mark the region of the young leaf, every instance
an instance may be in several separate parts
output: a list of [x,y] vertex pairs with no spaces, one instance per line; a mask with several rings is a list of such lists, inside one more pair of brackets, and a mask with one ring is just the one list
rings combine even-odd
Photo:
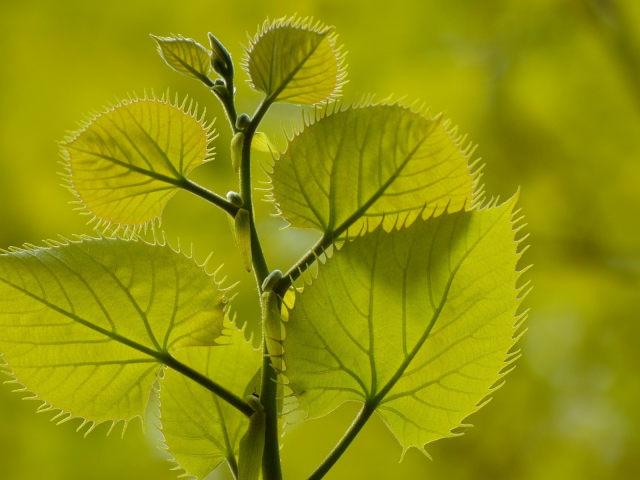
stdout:
[[128,420],[143,413],[153,382],[168,353],[182,347],[215,344],[223,329],[223,319],[226,309],[226,292],[219,289],[215,279],[193,260],[165,245],[147,243],[141,239],[95,238],[85,236],[76,241],[50,242],[48,247],[27,246],[0,254],[0,349],[4,363],[2,370],[36,396],[30,397],[44,402],[38,410],[61,409],[56,418],[82,417],[96,425],[105,421]]
[[[208,391],[173,370],[166,370],[162,380],[160,393],[162,430],[165,439],[164,443],[180,468],[185,469],[187,474],[203,479],[225,459],[234,464],[239,448],[239,443],[249,423],[249,419]],[[176,358],[222,385],[242,398],[260,389],[259,377],[255,374],[261,369],[262,357],[261,351],[253,349],[251,343],[245,340],[242,332],[231,325],[228,345],[214,348],[188,348],[175,353]]]
[[251,232],[250,229],[250,214],[246,209],[240,208],[237,213],[234,220],[234,236],[236,243],[239,247],[244,267],[247,272],[251,272],[252,268]]
[[480,403],[504,374],[501,370],[516,358],[508,352],[517,340],[513,338],[516,310],[520,301],[515,284],[521,272],[515,270],[519,256],[512,219],[515,197],[501,206],[443,215],[416,221],[409,227],[387,233],[382,228],[344,244],[319,270],[318,278],[299,296],[290,312],[284,343],[286,374],[301,409],[313,418],[327,414],[346,401],[362,402],[375,409],[398,439],[405,450],[411,447],[422,449],[425,444],[440,438],[454,436],[453,429],[460,426],[463,419],[480,408]]
[[335,47],[336,37],[332,28],[317,23],[313,26],[310,19],[282,18],[270,23],[267,19],[247,48],[243,66],[249,75],[254,89],[265,93],[271,101],[311,105],[339,96],[344,80],[345,74],[343,65],[344,55],[340,54],[340,48]]
[[250,417],[249,426],[246,433],[240,441],[239,452],[238,480],[258,480],[262,465],[262,461],[265,441],[265,426],[266,415],[263,408],[262,410],[256,410],[254,414]]
[[204,113],[200,119],[196,119],[196,110],[186,105],[186,97],[182,104],[170,103],[165,97],[128,100],[93,118],[91,122],[61,145],[67,168],[69,188],[74,192],[87,211],[105,224],[142,225],[160,216],[167,202],[184,183],[188,173],[196,167],[213,158],[213,151],[207,147],[214,136],[212,125],[203,124]]
[[477,177],[468,164],[472,146],[463,146],[464,138],[454,138],[455,129],[450,128],[439,116],[432,118],[396,104],[358,105],[342,110],[335,103],[323,113],[317,113],[313,122],[307,122],[307,127],[293,138],[275,165],[271,178],[273,187],[273,199],[285,219],[294,227],[319,229],[327,235],[340,235],[348,230],[356,234],[367,224],[371,230],[384,221],[386,230],[397,223],[412,222],[425,208],[437,215],[447,209],[455,212],[465,206],[469,207],[477,196],[474,192]]
[[158,53],[172,69],[186,76],[192,77],[202,81],[207,84],[212,84],[211,80],[207,77],[211,68],[210,61],[210,52],[204,47],[191,38],[185,38],[181,35],[169,37],[161,37],[150,35],[158,43]]

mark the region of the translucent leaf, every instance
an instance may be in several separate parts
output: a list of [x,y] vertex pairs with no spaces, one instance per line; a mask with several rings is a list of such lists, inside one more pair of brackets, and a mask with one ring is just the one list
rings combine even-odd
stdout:
[[[175,371],[167,370],[161,382],[160,396],[162,420],[162,429],[166,445],[180,468],[185,469],[188,475],[204,478],[224,460],[229,458],[234,464],[239,448],[239,443],[249,423],[249,419],[237,410],[224,402],[207,390]],[[253,349],[252,345],[244,339],[243,333],[231,325],[229,344],[223,347],[209,348],[192,348],[184,349],[176,353],[176,358],[202,373],[242,398],[260,389],[259,372],[262,361],[261,351]]]
[[101,238],[83,237],[77,241],[50,242],[48,247],[27,247],[0,254],[0,351],[5,362],[1,369],[43,402],[39,410],[61,409],[56,418],[82,417],[96,425],[107,420],[128,420],[143,413],[153,383],[166,355],[181,347],[216,344],[222,332],[226,305],[226,292],[219,289],[215,279],[193,260],[165,245],[148,243],[138,239]]
[[113,223],[127,226],[144,224],[160,216],[167,202],[184,182],[188,173],[196,167],[213,158],[213,151],[207,147],[213,137],[214,131],[211,124],[207,126],[203,122],[204,114],[200,119],[196,119],[196,110],[186,104],[171,103],[166,99],[146,98],[125,101],[107,111],[96,116],[84,127],[61,145],[68,172],[69,188],[75,193],[87,212],[104,223]]
[[185,38],[181,35],[169,37],[161,37],[150,35],[158,43],[158,53],[172,69],[184,75],[192,77],[209,83],[208,74],[211,68],[210,59],[210,52],[204,47],[191,38]]
[[285,374],[301,409],[313,418],[327,414],[346,401],[366,402],[377,411],[405,449],[412,447],[422,449],[425,444],[440,438],[455,436],[452,430],[462,425],[464,418],[478,409],[481,402],[504,373],[502,369],[515,358],[507,353],[515,343],[516,310],[519,305],[516,264],[519,257],[512,218],[515,197],[503,206],[443,215],[425,220],[416,220],[411,226],[388,233],[381,228],[344,244],[319,270],[318,276],[297,299],[289,314],[284,345]]
[[471,145],[464,146],[464,137],[456,139],[455,130],[439,117],[432,118],[396,104],[355,105],[341,111],[336,103],[323,112],[316,111],[314,122],[308,121],[305,129],[295,135],[275,165],[272,175],[273,199],[284,217],[294,227],[319,229],[327,234],[342,234],[348,230],[356,234],[366,225],[372,229],[384,221],[387,230],[396,223],[411,222],[425,209],[439,214],[445,210],[454,211],[470,206],[478,197],[476,189],[477,177],[468,164],[472,151]]
[[345,75],[343,64],[344,55],[340,54],[340,48],[335,47],[336,37],[331,28],[317,23],[313,25],[311,20],[292,17],[279,19],[271,23],[267,20],[251,42],[246,52],[244,67],[250,77],[252,86],[255,90],[263,92],[273,101],[310,105],[338,96],[341,90]]

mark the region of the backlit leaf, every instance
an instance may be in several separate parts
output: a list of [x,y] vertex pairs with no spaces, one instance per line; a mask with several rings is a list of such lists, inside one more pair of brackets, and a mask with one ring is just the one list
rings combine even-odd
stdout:
[[256,90],[264,93],[273,101],[299,104],[312,105],[337,96],[341,90],[345,75],[343,64],[344,55],[340,54],[340,48],[335,47],[336,37],[331,28],[317,23],[312,25],[312,20],[292,17],[279,19],[271,23],[267,20],[259,30],[246,52],[244,67],[250,77],[252,87]]
[[43,402],[39,410],[60,409],[59,418],[82,417],[96,425],[105,421],[128,420],[143,413],[151,388],[165,356],[181,347],[215,345],[222,332],[227,300],[225,291],[219,289],[215,279],[193,260],[165,245],[148,243],[136,237],[132,239],[83,237],[76,241],[50,242],[48,247],[26,247],[0,254],[0,351],[5,362],[1,369]]
[[365,402],[376,410],[406,450],[411,447],[422,449],[425,444],[440,438],[454,436],[453,429],[461,426],[465,417],[474,412],[503,374],[502,369],[515,358],[509,351],[515,343],[516,310],[519,305],[516,264],[522,252],[517,252],[512,216],[515,198],[501,206],[447,214],[416,221],[409,227],[387,233],[381,228],[347,243],[320,267],[317,279],[300,294],[289,313],[284,344],[285,374],[301,409],[312,418],[323,416],[347,401]]
[[465,145],[464,137],[456,138],[455,131],[439,116],[432,118],[396,104],[381,103],[376,105],[353,106],[340,111],[338,104],[332,104],[323,112],[317,111],[313,121],[306,120],[306,128],[295,135],[275,165],[272,175],[273,199],[285,219],[294,227],[319,229],[327,235],[344,233],[348,230],[356,234],[367,224],[371,230],[384,220],[386,230],[397,222],[412,221],[424,210],[435,210],[436,215],[447,209],[454,211],[470,205],[480,197],[476,190],[477,176],[468,164],[472,151],[471,145]]
[[[188,474],[203,479],[224,460],[229,459],[234,462],[239,450],[239,443],[250,421],[247,417],[199,385],[173,370],[167,370],[161,382],[160,397],[164,442],[180,468],[185,469]],[[228,345],[217,347],[188,348],[177,352],[175,356],[181,361],[210,378],[242,398],[260,389],[259,377],[255,374],[260,371],[263,355],[244,339],[243,332],[231,325]]]
[[211,68],[209,51],[204,47],[191,38],[185,38],[181,35],[169,37],[161,37],[150,35],[158,43],[158,52],[160,55],[171,68],[180,73],[206,82],[211,82],[208,78],[208,74]]
[[200,119],[196,119],[196,109],[184,102],[179,106],[176,100],[173,104],[166,99],[146,98],[126,101],[95,117],[82,129],[61,145],[68,173],[69,188],[74,192],[88,213],[106,224],[135,225],[144,224],[160,216],[167,202],[184,182],[188,173],[196,167],[213,158],[213,151],[207,147],[215,134],[211,124],[207,126],[203,122],[204,114]]

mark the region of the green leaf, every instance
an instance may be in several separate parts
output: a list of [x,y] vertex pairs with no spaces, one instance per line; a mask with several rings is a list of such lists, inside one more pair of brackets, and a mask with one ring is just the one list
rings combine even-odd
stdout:
[[473,149],[471,145],[465,146],[465,137],[456,138],[456,130],[438,116],[432,118],[396,104],[357,105],[341,110],[335,103],[322,113],[317,111],[314,121],[305,118],[306,128],[295,135],[275,165],[271,178],[273,190],[272,198],[283,216],[292,226],[300,228],[316,228],[330,235],[338,236],[348,231],[357,235],[364,226],[371,230],[383,222],[387,230],[395,224],[414,220],[425,209],[438,215],[447,209],[452,212],[470,206],[481,197],[479,192],[474,193],[478,176],[468,164]]
[[346,75],[343,64],[344,56],[335,45],[337,35],[333,33],[333,28],[317,23],[312,25],[312,20],[292,17],[278,19],[271,23],[267,20],[259,30],[246,51],[243,67],[250,76],[252,86],[256,91],[264,92],[271,101],[311,105],[339,96]]
[[153,383],[162,364],[171,351],[188,346],[215,345],[222,332],[227,300],[225,290],[220,290],[214,278],[192,259],[163,244],[151,244],[135,237],[131,240],[82,236],[76,241],[48,242],[48,247],[27,246],[0,254],[0,351],[5,362],[1,369],[43,402],[39,410],[61,409],[56,418],[82,417],[94,423],[89,430],[105,421],[127,421],[143,413]]
[[323,416],[347,401],[363,402],[376,410],[406,450],[412,446],[422,450],[425,444],[440,438],[455,436],[453,429],[461,426],[465,417],[479,409],[481,401],[493,390],[492,386],[506,373],[501,371],[516,355],[508,352],[517,340],[513,336],[522,316],[515,316],[519,303],[516,264],[522,252],[518,252],[512,218],[515,197],[504,205],[416,220],[411,226],[387,234],[382,228],[346,243],[319,270],[318,276],[297,299],[286,324],[287,336],[284,342],[285,375],[301,409],[311,418]]
[[[239,443],[249,423],[249,419],[237,410],[224,402],[210,392],[173,370],[166,370],[160,391],[162,431],[165,438],[164,443],[180,468],[185,469],[188,475],[204,478],[226,459],[234,463],[239,450]],[[242,332],[230,325],[229,345],[213,348],[188,348],[175,353],[178,359],[215,381],[242,398],[260,389],[260,370],[262,362],[262,352],[253,348],[250,341],[246,341]]]
[[168,201],[185,182],[187,174],[196,167],[213,158],[213,151],[207,147],[214,136],[213,124],[204,125],[204,112],[200,119],[196,119],[197,107],[193,108],[191,102],[187,107],[187,98],[179,106],[177,99],[172,104],[164,97],[128,100],[96,116],[81,130],[75,133],[61,145],[68,173],[67,178],[70,190],[75,193],[86,212],[98,219],[98,225],[118,224],[123,226],[142,225],[159,217]]
[[208,74],[211,68],[210,57],[210,52],[204,47],[191,38],[185,38],[181,35],[169,37],[161,37],[150,35],[158,43],[158,53],[169,66],[174,70],[186,76],[192,77],[207,83],[211,83]]

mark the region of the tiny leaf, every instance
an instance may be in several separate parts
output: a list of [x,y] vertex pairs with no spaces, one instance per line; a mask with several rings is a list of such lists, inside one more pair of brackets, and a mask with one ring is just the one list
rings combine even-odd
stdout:
[[339,95],[346,75],[343,66],[344,55],[340,55],[340,48],[335,48],[336,36],[332,28],[317,23],[313,25],[311,20],[292,17],[278,19],[271,23],[267,20],[259,30],[246,52],[244,67],[250,77],[252,86],[255,90],[263,92],[273,101],[299,104],[312,105]]
[[438,117],[432,118],[396,104],[355,106],[342,110],[335,103],[322,113],[317,112],[313,122],[307,122],[307,127],[293,138],[275,165],[271,178],[273,189],[273,199],[285,219],[294,227],[319,229],[327,235],[351,232],[356,236],[365,225],[371,230],[384,221],[387,230],[397,223],[411,222],[426,209],[437,215],[445,210],[454,211],[470,206],[480,196],[475,190],[477,176],[468,164],[472,146],[463,146],[464,138],[456,138],[452,129]]
[[195,78],[208,84],[212,81],[207,77],[210,70],[210,54],[208,50],[191,38],[185,38],[181,35],[169,37],[161,37],[150,35],[158,43],[158,52],[160,55],[171,68],[181,74]]
[[[177,372],[167,369],[162,380],[160,393],[162,429],[166,445],[180,468],[185,469],[188,475],[204,478],[226,459],[234,462],[239,450],[240,440],[250,421],[247,417],[208,391]],[[253,385],[262,364],[262,354],[244,339],[243,333],[233,325],[229,329],[228,345],[222,347],[210,348],[205,347],[184,349],[176,353],[176,358],[215,381],[230,391],[243,398],[249,393],[260,388],[259,382]]]
[[239,247],[244,267],[247,272],[251,272],[252,268],[251,234],[250,225],[250,214],[246,209],[242,208],[238,210],[238,211],[235,217],[234,224],[234,236],[236,243]]
[[248,430],[240,441],[238,473],[238,480],[258,480],[262,465],[262,461],[265,439],[265,431],[266,425],[265,423],[266,415],[264,411],[256,411],[250,418]]
[[298,297],[290,312],[284,346],[285,374],[301,409],[313,418],[327,414],[346,401],[362,402],[375,409],[398,439],[405,450],[411,447],[422,449],[427,442],[456,435],[451,431],[460,426],[463,419],[480,408],[480,403],[504,374],[501,370],[516,358],[508,352],[514,344],[515,315],[520,299],[515,285],[520,273],[515,270],[519,255],[512,220],[515,198],[501,206],[453,213],[416,221],[409,227],[387,233],[381,228],[346,243],[319,270],[318,278]]
[[216,344],[223,330],[223,320],[226,309],[226,293],[218,289],[215,279],[192,259],[171,249],[168,245],[150,244],[136,237],[132,239],[83,237],[77,241],[51,242],[49,247],[27,247],[0,254],[0,347],[5,363],[1,368],[45,403],[38,410],[60,409],[59,418],[83,417],[96,425],[105,421],[128,420],[143,413],[151,388],[165,356],[182,347]]
[[188,173],[196,167],[213,158],[213,151],[207,147],[214,134],[212,125],[204,126],[203,118],[197,119],[195,109],[186,106],[186,98],[180,106],[176,101],[172,103],[165,99],[146,98],[126,101],[93,118],[91,122],[61,145],[67,168],[69,188],[74,192],[88,213],[106,224],[142,225],[160,216],[166,204],[184,182]]

